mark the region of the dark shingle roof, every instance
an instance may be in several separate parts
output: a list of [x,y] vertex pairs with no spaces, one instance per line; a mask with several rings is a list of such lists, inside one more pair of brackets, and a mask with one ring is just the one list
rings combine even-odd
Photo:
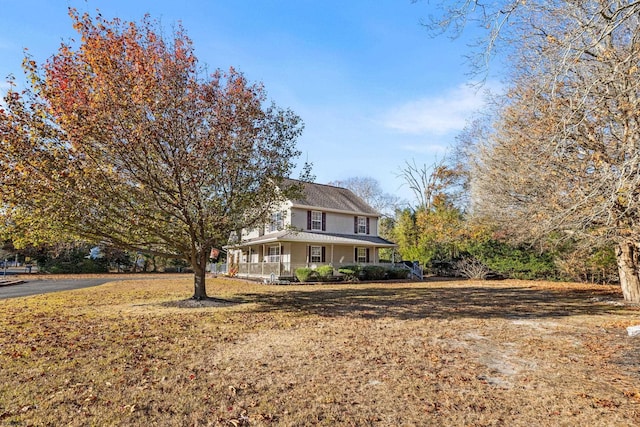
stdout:
[[378,216],[379,213],[351,191],[345,188],[322,184],[312,183],[289,179],[285,179],[282,185],[294,185],[299,184],[303,186],[303,196],[296,200],[291,200],[294,206],[298,205],[316,207],[325,209],[351,212]]
[[397,247],[397,245],[383,238],[376,236],[354,235],[331,233],[318,233],[306,231],[284,230],[276,233],[272,233],[243,241],[239,246],[282,241],[283,242],[301,242],[327,244],[335,244],[382,247]]

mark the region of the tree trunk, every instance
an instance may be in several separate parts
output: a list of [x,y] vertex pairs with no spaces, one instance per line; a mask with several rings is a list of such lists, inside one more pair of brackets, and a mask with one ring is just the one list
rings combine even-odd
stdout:
[[192,266],[194,270],[194,294],[192,298],[196,300],[203,300],[208,298],[206,292],[206,271],[207,255],[204,250],[202,253],[197,254],[196,262]]
[[625,241],[620,243],[616,249],[616,256],[621,286],[625,301],[633,302],[640,302],[640,287],[639,264],[638,266],[639,257],[638,248],[636,244],[632,242]]

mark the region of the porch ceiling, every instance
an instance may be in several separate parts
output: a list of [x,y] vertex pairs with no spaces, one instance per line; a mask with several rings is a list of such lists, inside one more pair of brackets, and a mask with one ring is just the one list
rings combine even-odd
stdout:
[[284,230],[276,233],[272,233],[261,237],[247,240],[237,244],[231,245],[228,247],[240,247],[261,244],[279,242],[293,242],[304,243],[327,244],[350,245],[376,247],[386,247],[390,248],[397,247],[397,245],[387,240],[377,236],[355,235],[348,235],[329,233],[316,233],[301,231]]

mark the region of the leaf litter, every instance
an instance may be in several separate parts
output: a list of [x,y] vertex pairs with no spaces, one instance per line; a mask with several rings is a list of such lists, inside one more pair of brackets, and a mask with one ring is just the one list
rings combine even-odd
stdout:
[[232,304],[187,306],[183,303],[190,292],[190,280],[123,281],[94,288],[42,296],[0,301],[4,316],[0,322],[0,424],[27,425],[419,425],[636,425],[640,423],[639,340],[626,337],[625,327],[638,323],[640,313],[637,306],[608,304],[622,299],[617,288],[587,285],[513,281],[491,282],[468,281],[302,286],[271,286],[224,279],[208,279],[209,292]]

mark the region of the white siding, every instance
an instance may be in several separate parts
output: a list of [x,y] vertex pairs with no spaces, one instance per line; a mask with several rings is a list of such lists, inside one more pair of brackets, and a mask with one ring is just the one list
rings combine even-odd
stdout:
[[300,209],[296,208],[291,208],[289,213],[290,223],[293,228],[301,230],[307,230],[307,210]]
[[[355,214],[351,214],[330,212],[326,212],[326,233],[350,234],[354,234],[354,220]],[[292,208],[291,211],[290,223],[294,228],[306,231],[307,229],[307,216],[308,209]],[[375,217],[369,217],[369,236],[378,236],[378,219]]]

